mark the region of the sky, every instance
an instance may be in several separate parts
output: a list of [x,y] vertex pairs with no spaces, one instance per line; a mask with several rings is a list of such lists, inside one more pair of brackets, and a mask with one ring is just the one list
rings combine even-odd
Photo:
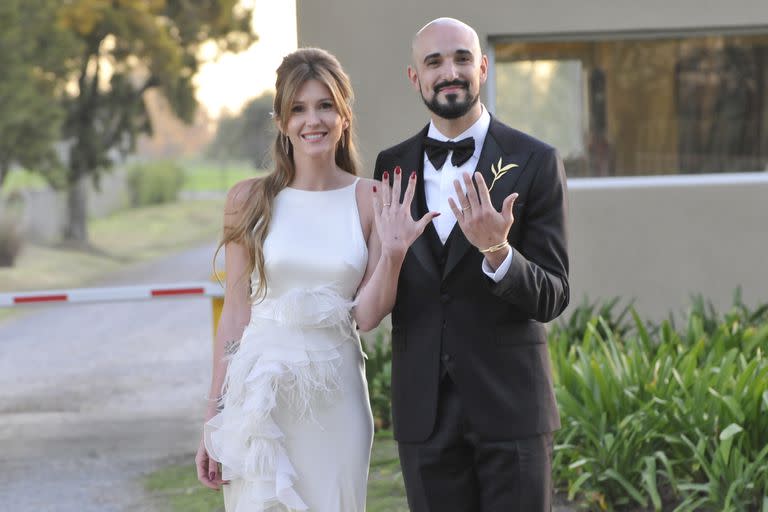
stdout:
[[[244,103],[266,91],[274,90],[275,71],[284,56],[297,48],[296,19],[295,0],[243,0],[242,4],[254,6],[254,15],[253,26],[259,40],[244,53],[223,55],[216,61],[203,64],[196,78],[197,97],[212,117],[217,118],[224,112],[238,112]],[[210,58],[211,52],[204,51],[204,57]]]

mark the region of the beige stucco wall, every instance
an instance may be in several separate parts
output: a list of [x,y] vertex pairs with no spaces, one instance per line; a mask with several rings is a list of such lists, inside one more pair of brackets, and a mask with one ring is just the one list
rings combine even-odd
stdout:
[[[722,1],[718,0],[506,0],[469,1],[465,0],[297,0],[298,45],[320,46],[337,55],[351,77],[357,96],[356,111],[360,144],[368,175],[378,151],[405,138],[423,126],[429,117],[419,97],[406,80],[405,70],[409,60],[411,35],[426,22],[438,16],[458,17],[476,28],[484,45],[490,38],[504,36],[533,37],[635,32],[647,34],[696,33],[764,29],[768,34],[768,8],[765,0]],[[768,216],[768,181],[746,185],[659,185],[643,188],[594,188],[588,183],[574,183],[572,187],[570,228],[573,292],[575,301],[585,294],[593,298],[617,295],[635,298],[640,311],[657,318],[686,304],[689,292],[702,292],[720,305],[728,304],[734,287],[741,284],[747,302],[768,301],[768,272],[762,259],[768,250],[768,229],[762,223]]]
[[685,184],[683,180],[614,180],[597,186],[593,180],[573,180],[569,188],[571,283],[573,292],[572,303],[580,302],[585,294],[592,298],[617,296],[634,299],[639,312],[656,319],[663,318],[671,311],[680,312],[689,304],[691,294],[701,293],[721,310],[730,306],[734,289],[741,285],[745,303],[768,302],[768,192],[768,172],[755,176],[744,175],[705,177],[695,184]]

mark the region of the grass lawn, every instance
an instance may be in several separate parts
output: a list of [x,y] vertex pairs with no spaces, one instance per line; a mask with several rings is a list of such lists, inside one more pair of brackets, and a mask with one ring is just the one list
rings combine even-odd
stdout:
[[187,248],[216,238],[220,229],[223,207],[223,201],[187,201],[134,209],[123,210],[107,217],[91,220],[89,224],[92,250],[76,250],[64,247],[50,247],[25,245],[14,267],[0,269],[0,291],[16,291],[50,289],[83,286],[125,265],[147,260]]
[[[203,487],[196,479],[193,457],[190,453],[188,462],[169,466],[149,474],[145,480],[145,487],[157,509],[172,512],[223,512],[223,504],[221,495]],[[408,512],[403,484],[399,466],[396,445],[389,432],[378,432],[375,437],[369,478],[367,508],[368,512]]]
[[[184,181],[182,189],[186,191],[200,192],[207,191],[226,191],[233,185],[239,181],[259,175],[263,175],[267,171],[255,169],[246,162],[220,162],[197,160],[193,161],[180,161],[179,165],[184,169]],[[38,189],[47,188],[48,184],[39,174],[23,169],[14,169],[8,175],[2,187],[2,194],[6,195],[16,190],[25,189]]]
[[222,163],[202,161],[198,162],[181,162],[184,172],[184,179],[183,190],[195,192],[210,191],[227,191],[234,184],[245,179],[264,174],[264,170],[257,170],[245,163],[241,162]]
[[4,195],[16,190],[25,189],[37,189],[46,188],[48,185],[46,181],[38,174],[22,169],[13,169],[7,176],[2,188],[2,191]]

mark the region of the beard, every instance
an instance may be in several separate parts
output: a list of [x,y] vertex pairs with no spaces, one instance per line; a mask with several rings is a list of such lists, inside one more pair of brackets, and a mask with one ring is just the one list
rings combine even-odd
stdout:
[[[455,80],[450,82],[441,82],[434,87],[434,94],[432,98],[428,100],[421,91],[421,83],[420,86],[420,94],[425,105],[431,112],[440,117],[446,119],[455,119],[461,117],[471,110],[471,108],[479,101],[479,93],[473,95],[469,87],[469,81]],[[442,89],[453,86],[458,86],[463,88],[466,92],[466,96],[464,100],[459,100],[459,95],[453,93],[446,95],[447,104],[438,102],[438,94]]]

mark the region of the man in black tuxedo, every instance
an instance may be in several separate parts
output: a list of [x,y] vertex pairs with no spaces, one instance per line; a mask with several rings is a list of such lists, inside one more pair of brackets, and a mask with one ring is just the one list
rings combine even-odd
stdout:
[[404,191],[411,171],[417,171],[418,187],[411,211],[416,220],[429,210],[441,212],[408,250],[400,276],[392,321],[393,365],[392,369],[393,419],[410,509],[414,512],[534,512],[551,510],[552,433],[561,426],[555,400],[544,324],[560,315],[569,302],[568,259],[566,248],[566,186],[562,161],[552,147],[497,121],[478,100],[480,88],[487,78],[487,57],[481,53],[477,32],[458,20],[443,17],[427,24],[413,39],[413,63],[408,69],[409,78],[431,112],[431,122],[415,136],[378,154],[375,179],[401,179]]

